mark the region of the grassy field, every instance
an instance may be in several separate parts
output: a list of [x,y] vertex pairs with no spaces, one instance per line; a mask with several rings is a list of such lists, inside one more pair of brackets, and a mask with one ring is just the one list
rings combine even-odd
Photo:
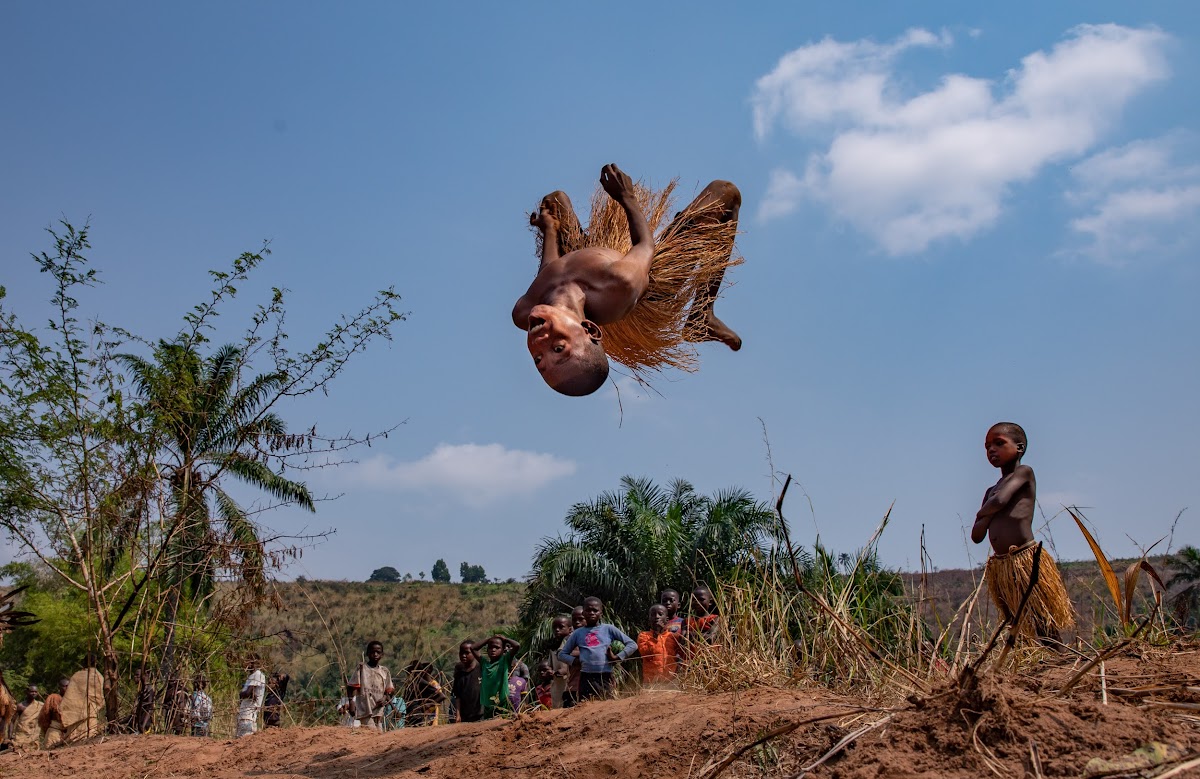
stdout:
[[269,669],[281,668],[293,676],[288,698],[298,695],[326,700],[337,697],[340,680],[354,671],[366,642],[378,638],[385,646],[384,662],[395,674],[413,660],[431,661],[447,675],[457,660],[457,643],[468,638],[478,640],[516,623],[518,605],[523,593],[523,584],[438,584],[425,582],[373,583],[311,580],[277,584],[278,607],[264,608],[255,615],[255,632],[267,638]]

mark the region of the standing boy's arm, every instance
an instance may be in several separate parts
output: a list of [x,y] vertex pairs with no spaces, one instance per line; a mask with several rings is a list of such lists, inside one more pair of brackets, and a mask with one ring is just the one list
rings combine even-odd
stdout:
[[576,633],[579,631],[573,631],[566,641],[558,653],[558,658],[568,665],[578,661],[576,656],[571,655],[576,646]]
[[508,637],[500,637],[503,643],[507,652],[511,654],[515,660],[521,646],[518,642]]
[[1031,467],[1024,465],[1018,465],[1011,474],[1004,478],[985,501],[977,513],[977,517],[972,529],[972,539],[975,543],[979,543],[986,537],[991,520],[999,512],[1008,505],[1020,490],[1032,482],[1033,476],[1033,471]]
[[616,655],[621,660],[625,660],[637,653],[638,649],[636,640],[631,638],[614,626],[611,626],[611,637],[622,641],[624,647],[621,652]]
[[601,184],[604,189],[625,211],[629,228],[632,245],[631,249],[614,265],[614,269],[621,269],[640,295],[648,285],[650,265],[653,258],[654,245],[653,236],[637,200],[635,187],[629,175],[622,171],[614,164],[605,165],[601,172]]

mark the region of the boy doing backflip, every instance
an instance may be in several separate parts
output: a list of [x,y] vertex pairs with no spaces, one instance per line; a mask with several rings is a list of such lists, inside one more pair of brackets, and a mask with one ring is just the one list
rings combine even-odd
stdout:
[[[554,389],[569,396],[589,395],[603,385],[609,373],[609,355],[637,374],[669,367],[692,368],[695,353],[686,343],[721,341],[735,351],[741,348],[741,338],[714,315],[713,308],[726,268],[739,262],[731,258],[741,197],[737,187],[726,181],[714,181],[655,238],[640,201],[653,208],[656,222],[671,188],[654,200],[614,164],[604,166],[599,181],[612,202],[597,201],[587,232],[581,229],[568,197],[560,191],[547,195],[529,221],[541,232],[541,260],[537,277],[513,308],[513,324],[527,332],[527,347],[542,378]],[[611,208],[614,203],[624,215],[628,236],[627,241]]]
[[[1016,423],[1000,422],[990,428],[984,441],[988,462],[1002,471],[1000,480],[987,490],[972,529],[972,541],[979,544],[987,536],[994,551],[987,563],[986,576],[990,594],[1003,618],[1011,620],[1030,581],[1038,546],[1032,534],[1032,522],[1036,505],[1036,481],[1032,468],[1020,462],[1027,448],[1027,438],[1024,430]],[[1074,624],[1073,610],[1055,563],[1048,553],[1042,550],[1038,581],[1029,598],[1020,625],[1013,627],[1023,635],[1058,642],[1061,630]]]

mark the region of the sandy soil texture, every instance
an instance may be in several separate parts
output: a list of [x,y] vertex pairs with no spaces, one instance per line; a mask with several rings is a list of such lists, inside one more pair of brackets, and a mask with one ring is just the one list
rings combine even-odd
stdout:
[[[1042,662],[1003,683],[988,675],[970,697],[945,687],[912,702],[877,707],[820,690],[757,689],[739,693],[705,694],[653,690],[620,700],[589,703],[575,709],[522,715],[517,720],[405,729],[382,735],[336,728],[273,729],[235,742],[160,736],[119,736],[48,752],[0,755],[0,776],[159,779],[174,777],[352,778],[413,777],[457,779],[485,772],[516,776],[625,777],[629,779],[711,776],[720,760],[782,725],[821,718],[747,750],[723,768],[722,777],[790,776],[819,759],[846,736],[875,725],[813,771],[812,776],[863,779],[867,777],[1120,776],[1119,763],[1089,763],[1125,759],[1145,744],[1157,743],[1159,773],[1200,754],[1200,712],[1145,702],[1196,704],[1200,696],[1188,688],[1200,685],[1200,651],[1125,655],[1106,664],[1107,705],[1101,702],[1099,675],[1093,672],[1066,698],[1054,693],[1073,672],[1070,661]],[[1174,775],[1200,776],[1199,763]]]

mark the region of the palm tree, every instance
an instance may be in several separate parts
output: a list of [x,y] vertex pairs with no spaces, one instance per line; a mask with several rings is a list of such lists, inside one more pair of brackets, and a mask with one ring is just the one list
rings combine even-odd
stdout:
[[776,538],[776,519],[770,508],[740,488],[722,490],[712,497],[699,496],[690,483],[678,479],[664,489],[648,479],[625,476],[621,481],[621,490],[602,494],[591,502],[575,504],[565,519],[568,535],[543,541],[537,550],[520,614],[522,629],[538,649],[549,639],[549,622],[555,614],[567,612],[593,594],[606,602],[606,619],[629,631],[644,622],[647,607],[658,600],[660,590],[669,587],[685,591],[696,582],[725,577],[736,567],[753,564],[765,554],[768,542]]
[[1188,626],[1195,625],[1195,615],[1200,611],[1200,548],[1188,545],[1167,560],[1176,571],[1168,583],[1168,590],[1178,585],[1185,585],[1171,599],[1178,620],[1181,625]]
[[256,589],[264,584],[265,549],[254,522],[222,486],[229,476],[284,501],[315,511],[312,495],[304,484],[287,478],[269,467],[271,453],[295,446],[295,436],[288,436],[285,422],[269,408],[286,378],[280,373],[261,374],[242,386],[238,386],[245,363],[242,350],[230,344],[219,348],[208,358],[199,356],[194,341],[181,340],[173,342],[159,341],[151,361],[132,355],[120,355],[143,404],[148,421],[159,436],[173,513],[163,538],[165,560],[174,574],[174,582],[184,596],[197,601],[211,592],[216,574],[224,569]]

